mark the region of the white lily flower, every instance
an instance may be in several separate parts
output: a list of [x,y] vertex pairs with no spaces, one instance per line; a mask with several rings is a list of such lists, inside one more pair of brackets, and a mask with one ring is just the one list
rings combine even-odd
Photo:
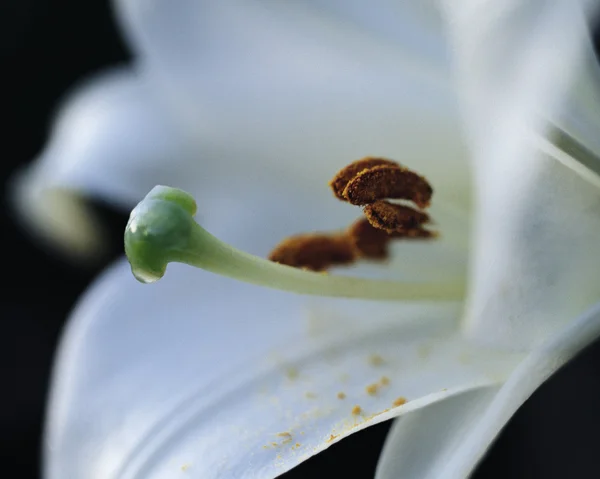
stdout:
[[[436,189],[431,213],[442,236],[437,242],[395,244],[389,265],[351,268],[326,277],[270,264],[254,275],[294,291],[351,298],[310,298],[239,282],[182,265],[171,265],[164,279],[151,286],[136,283],[125,259],[106,271],[84,297],[73,314],[57,360],[49,415],[45,470],[47,479],[164,478],[181,477],[256,478],[275,477],[347,436],[382,421],[398,416],[380,459],[377,478],[466,478],[509,418],[544,380],[600,335],[599,183],[595,172],[598,96],[584,2],[531,0],[526,2],[449,2],[440,11],[427,3],[379,1],[374,4],[331,0],[314,3],[123,0],[117,3],[123,24],[139,55],[135,71],[122,71],[100,79],[66,106],[49,147],[16,187],[21,208],[39,220],[45,232],[83,253],[96,231],[93,222],[73,234],[67,229],[82,206],[75,199],[80,193],[105,197],[120,205],[132,206],[157,182],[189,190],[199,202],[199,220],[213,235],[261,257],[282,237],[298,232],[346,226],[355,210],[333,199],[324,184],[343,164],[368,153],[397,158],[427,176]],[[204,265],[247,280],[258,261],[230,251],[229,263],[194,250]],[[386,285],[365,278],[358,289],[344,275],[387,276]],[[471,158],[475,196],[470,210],[467,158]],[[463,108],[464,133],[457,112],[455,90]],[[453,89],[451,65],[456,65],[457,90]],[[54,214],[58,206],[69,214],[65,220]]]

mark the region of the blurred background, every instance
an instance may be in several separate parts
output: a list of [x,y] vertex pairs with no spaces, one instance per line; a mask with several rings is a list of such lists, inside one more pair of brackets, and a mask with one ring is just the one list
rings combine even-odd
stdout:
[[[110,256],[102,264],[86,266],[67,263],[57,252],[43,249],[21,229],[10,207],[6,184],[13,172],[33,159],[44,145],[55,109],[70,89],[103,67],[127,62],[131,56],[117,30],[108,0],[3,0],[0,5],[1,102],[0,113],[4,127],[1,168],[2,192],[1,216],[4,275],[0,329],[0,451],[3,471],[13,471],[12,477],[39,478],[41,441],[46,397],[53,357],[66,318],[78,297],[98,273],[112,260],[122,254],[122,234],[128,212],[114,210],[90,198],[90,203],[111,231]],[[536,393],[515,416],[476,473],[475,478],[583,478],[600,476],[600,406],[600,343],[582,354]],[[287,474],[285,478],[356,477],[371,477],[389,424],[384,423],[353,436]]]

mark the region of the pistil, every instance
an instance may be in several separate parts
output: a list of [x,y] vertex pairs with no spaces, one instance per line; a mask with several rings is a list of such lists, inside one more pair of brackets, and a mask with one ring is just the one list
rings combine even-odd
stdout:
[[221,241],[202,228],[193,218],[196,211],[196,203],[190,195],[181,190],[164,186],[156,186],[132,211],[125,233],[125,250],[135,277],[142,282],[151,283],[161,278],[165,274],[167,263],[180,262],[241,281],[300,294],[380,300],[429,301],[460,300],[464,295],[465,286],[462,278],[446,282],[404,282],[366,279],[337,275],[325,275],[280,264],[245,253]]

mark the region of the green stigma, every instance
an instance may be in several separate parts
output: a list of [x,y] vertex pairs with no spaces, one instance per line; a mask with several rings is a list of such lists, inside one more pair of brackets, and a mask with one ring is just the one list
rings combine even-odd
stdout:
[[463,297],[465,289],[463,280],[435,283],[416,283],[366,279],[322,274],[306,271],[272,262],[243,252],[221,241],[202,228],[194,219],[197,207],[194,198],[182,190],[164,186],[155,186],[133,210],[125,230],[124,240],[125,250],[135,278],[144,283],[153,283],[165,274],[168,263],[173,262],[183,263],[242,281],[300,294],[380,300],[405,300],[424,301],[457,300]]
[[126,227],[124,238],[125,252],[129,260],[134,276],[141,282],[150,283],[159,279],[165,274],[167,263],[177,261],[184,257],[191,247],[192,233],[196,224],[193,218],[197,210],[197,205],[192,196],[181,190],[164,186],[156,186],[147,195],[132,211]]

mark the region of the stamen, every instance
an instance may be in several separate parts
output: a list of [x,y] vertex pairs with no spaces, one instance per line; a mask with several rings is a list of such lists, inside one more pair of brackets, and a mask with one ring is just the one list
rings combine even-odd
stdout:
[[330,182],[330,186],[332,189],[335,196],[342,201],[347,201],[343,193],[348,183],[359,173],[366,169],[369,169],[375,166],[379,166],[384,165],[400,167],[398,163],[384,158],[366,157],[351,163],[339,171]]
[[353,205],[366,205],[381,199],[389,198],[411,200],[422,209],[429,206],[433,190],[425,178],[405,168],[388,165],[381,165],[364,170],[356,175],[347,185],[343,192],[343,196]]
[[366,206],[363,211],[370,224],[379,229],[384,230],[389,233],[397,232],[402,233],[418,228],[424,223],[429,222],[429,217],[426,213],[418,211],[408,206],[399,204],[393,204],[383,200],[379,200]]
[[356,258],[356,252],[352,243],[346,235],[340,234],[304,234],[290,237],[285,239],[274,248],[268,258],[272,261],[289,266],[303,268],[313,271],[323,271],[331,266],[352,264]]
[[145,283],[153,282],[164,276],[168,262],[180,262],[246,282],[301,294],[380,300],[404,300],[425,301],[458,300],[464,296],[465,288],[463,280],[433,283],[413,283],[366,279],[329,275],[306,271],[275,263],[240,251],[214,237],[195,222],[193,216],[196,210],[195,200],[188,194],[177,189],[157,185],[132,211],[124,236],[125,250],[135,277]]

